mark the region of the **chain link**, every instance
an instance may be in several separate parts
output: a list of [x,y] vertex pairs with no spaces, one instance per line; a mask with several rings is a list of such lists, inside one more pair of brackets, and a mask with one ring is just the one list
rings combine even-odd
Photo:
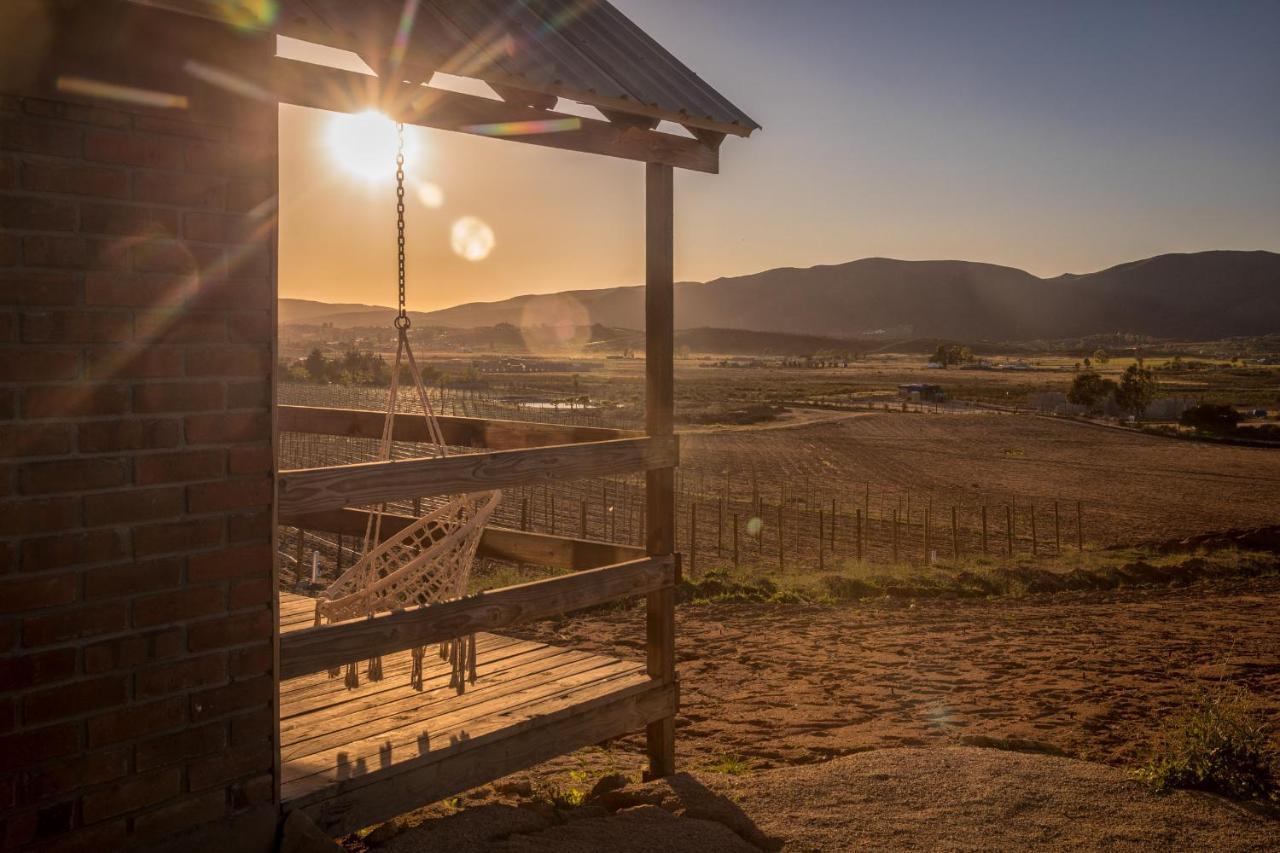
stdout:
[[404,123],[397,122],[398,144],[396,159],[396,189],[398,276],[398,305],[399,311],[395,321],[396,328],[408,330],[410,323],[406,309],[406,258],[404,165]]

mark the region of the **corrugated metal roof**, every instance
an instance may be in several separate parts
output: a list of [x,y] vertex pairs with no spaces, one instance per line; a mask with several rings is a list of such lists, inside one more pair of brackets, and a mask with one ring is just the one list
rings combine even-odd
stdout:
[[[421,0],[407,41],[404,68],[432,69],[508,86],[564,97],[604,109],[670,120],[690,127],[745,136],[760,126],[605,0]],[[309,22],[304,38],[323,39],[314,29],[318,21],[333,35],[332,45],[388,55],[406,4],[401,0],[285,0],[277,27],[288,35],[290,22]]]

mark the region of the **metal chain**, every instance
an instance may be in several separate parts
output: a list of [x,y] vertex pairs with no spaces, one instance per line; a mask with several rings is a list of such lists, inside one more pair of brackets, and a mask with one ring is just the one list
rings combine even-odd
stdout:
[[399,311],[395,321],[396,328],[406,330],[411,326],[406,309],[406,255],[404,185],[405,174],[404,169],[404,123],[397,122],[398,144],[396,159],[396,190],[398,273],[398,305]]

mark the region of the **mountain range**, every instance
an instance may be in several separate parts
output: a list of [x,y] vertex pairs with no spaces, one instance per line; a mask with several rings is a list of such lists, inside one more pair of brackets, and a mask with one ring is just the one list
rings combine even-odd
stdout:
[[[972,341],[1015,341],[1123,333],[1193,341],[1280,332],[1280,254],[1263,251],[1209,251],[1185,254],[1166,254],[1090,273],[1041,278],[1017,268],[966,261],[906,261],[874,257],[837,265],[776,269],[701,283],[683,282],[676,284],[675,316],[677,329],[709,327],[847,338],[930,337]],[[633,286],[522,296],[494,302],[466,304],[431,312],[414,312],[414,324],[460,328],[508,324],[527,327],[559,322],[639,329],[644,327],[644,287]],[[390,321],[394,311],[386,307],[281,299],[280,323],[343,327],[377,325]]]

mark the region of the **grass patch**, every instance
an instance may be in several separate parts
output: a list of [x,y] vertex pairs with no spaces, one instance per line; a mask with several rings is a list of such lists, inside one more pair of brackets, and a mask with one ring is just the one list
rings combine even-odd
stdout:
[[1263,714],[1243,688],[1220,687],[1202,694],[1180,711],[1168,719],[1155,744],[1150,759],[1136,772],[1139,778],[1159,791],[1181,788],[1209,791],[1238,799],[1265,799],[1280,801],[1277,775],[1280,771],[1280,757],[1272,740]]
[[725,775],[736,776],[748,775],[751,771],[749,763],[741,756],[731,753],[726,753],[719,756],[715,762],[707,766],[708,771]]

